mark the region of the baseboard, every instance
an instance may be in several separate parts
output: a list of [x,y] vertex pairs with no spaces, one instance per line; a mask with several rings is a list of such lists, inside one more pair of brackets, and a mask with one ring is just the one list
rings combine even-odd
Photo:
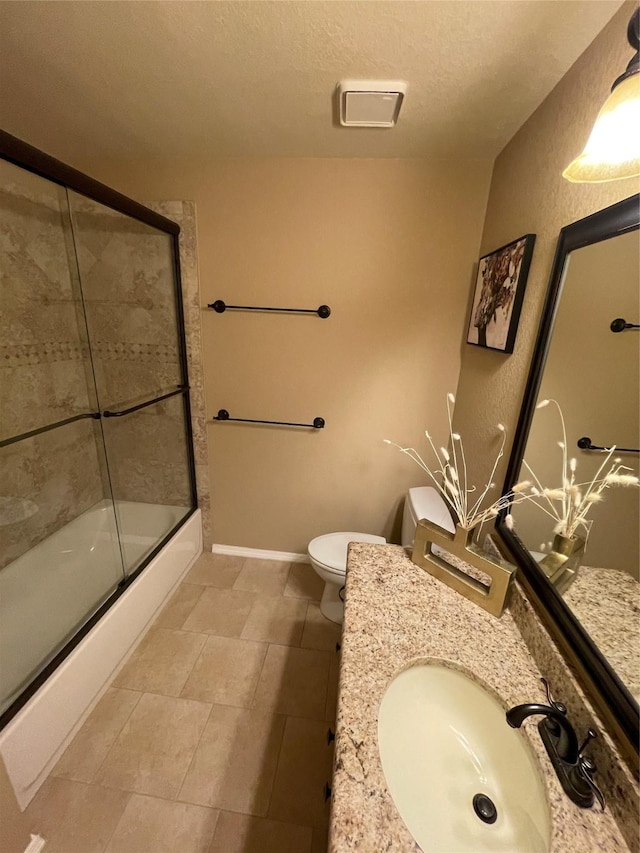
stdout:
[[213,543],[211,551],[215,553],[248,558],[298,563],[310,562],[308,555],[291,552],[287,552],[249,548],[237,546],[218,544]]

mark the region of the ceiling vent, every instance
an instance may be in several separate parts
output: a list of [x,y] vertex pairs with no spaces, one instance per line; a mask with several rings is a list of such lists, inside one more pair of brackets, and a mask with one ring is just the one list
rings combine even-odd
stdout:
[[393,127],[396,123],[407,87],[407,83],[403,81],[357,80],[343,80],[338,85],[338,91],[340,115],[340,125],[347,127]]

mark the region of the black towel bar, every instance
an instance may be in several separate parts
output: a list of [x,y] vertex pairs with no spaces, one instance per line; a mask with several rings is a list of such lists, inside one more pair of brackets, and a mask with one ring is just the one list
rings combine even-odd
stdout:
[[621,332],[627,329],[640,329],[640,324],[635,324],[626,322],[626,320],[622,318],[617,318],[612,321],[610,325],[611,332],[617,333]]
[[230,417],[229,412],[224,409],[220,409],[217,414],[213,419],[217,421],[231,421],[248,423],[265,424],[312,428],[317,430],[325,427],[325,420],[320,417],[315,417],[312,424],[306,423],[284,422],[278,421],[236,418]]
[[[606,451],[610,450],[610,447],[592,445],[590,437],[584,436],[577,441],[577,445],[581,450],[596,451]],[[636,448],[625,448],[616,446],[616,452],[639,453],[640,449]]]
[[317,314],[320,318],[325,319],[331,315],[331,308],[327,305],[321,305],[316,309],[279,308],[275,307],[244,306],[238,305],[228,305],[222,300],[216,300],[215,302],[209,303],[207,307],[211,308],[217,313],[223,313],[228,310],[253,311],[308,314]]

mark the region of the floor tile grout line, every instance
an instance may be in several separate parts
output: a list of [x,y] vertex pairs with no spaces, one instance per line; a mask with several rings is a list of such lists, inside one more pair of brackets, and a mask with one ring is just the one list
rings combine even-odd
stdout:
[[[128,794],[127,800],[121,815],[113,829],[106,843],[102,849],[101,853],[105,853],[108,849],[115,834],[121,822],[134,794],[133,792],[127,792]],[[101,787],[100,785],[95,787]]]
[[282,727],[282,732],[278,749],[278,756],[275,767],[269,797],[269,801],[268,803],[265,817],[269,818],[276,781],[278,770],[280,763],[284,741],[285,733],[287,725],[288,715],[279,714],[279,716],[284,716],[284,723]]
[[261,680],[269,650],[269,648],[273,644],[267,643],[265,653],[260,667],[260,671],[256,680],[253,691],[252,690],[251,698],[248,702],[248,710],[258,710],[255,707],[255,701],[257,690]]
[[242,636],[243,633],[254,609],[260,600],[260,598],[256,592],[254,600],[241,628],[239,636],[239,639],[249,639]]
[[[91,776],[90,784],[94,784],[94,781],[100,770],[107,760],[114,746],[138,705],[144,694],[144,691],[136,691],[129,688],[114,688],[110,685],[108,689],[127,689],[131,692],[135,692],[139,694],[129,713],[121,726],[108,749],[102,761],[94,771]],[[105,697],[101,697],[101,701]]]
[[[281,824],[287,826],[308,829],[314,829],[311,825],[297,823],[287,820],[283,820],[280,818],[264,817],[240,811],[235,811],[228,808],[217,809],[221,815],[225,813],[233,815],[239,815],[250,818],[256,821],[266,821]],[[214,806],[211,810],[216,810]]]
[[[191,615],[193,611],[199,602],[204,592],[205,588],[204,585],[201,589],[188,614],[182,622],[182,626],[176,630],[184,630],[184,625]],[[160,618],[160,613],[156,620]]]
[[299,648],[303,648],[302,643],[307,622],[308,615],[309,611],[309,602],[307,599],[306,603],[303,623],[299,641],[298,646]]
[[[202,635],[206,636],[210,635],[206,632],[200,631],[193,631],[188,629],[180,628],[175,628],[164,626],[158,626],[156,630],[173,631],[190,635]],[[152,626],[151,631],[154,626]]]
[[[206,646],[208,638],[208,635],[204,634],[198,634],[198,636],[204,636],[204,641],[200,650],[198,654],[194,659],[193,663],[188,673],[181,686],[178,695],[174,698],[188,698],[186,697],[182,697],[182,692],[195,668],[198,661],[202,655]],[[194,634],[197,632],[193,632]]]
[[184,802],[179,799],[184,783],[193,763],[206,729],[211,718],[214,706],[214,703],[206,703],[210,705],[210,709],[202,729],[188,765],[182,778],[177,788],[176,794],[173,799],[174,802]]

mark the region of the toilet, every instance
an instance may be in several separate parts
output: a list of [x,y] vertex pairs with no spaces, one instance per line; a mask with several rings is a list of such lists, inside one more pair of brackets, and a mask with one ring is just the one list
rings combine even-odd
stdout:
[[[340,594],[345,582],[348,545],[352,542],[380,544],[386,544],[386,538],[376,535],[354,532],[337,532],[322,535],[315,538],[308,544],[308,553],[312,566],[325,584],[320,606],[321,613],[331,621],[339,624],[343,622],[344,605]],[[450,514],[444,501],[434,487],[417,487],[409,490],[405,498],[402,529],[402,546],[412,547],[414,539],[417,521],[425,518],[452,532],[455,530]]]

